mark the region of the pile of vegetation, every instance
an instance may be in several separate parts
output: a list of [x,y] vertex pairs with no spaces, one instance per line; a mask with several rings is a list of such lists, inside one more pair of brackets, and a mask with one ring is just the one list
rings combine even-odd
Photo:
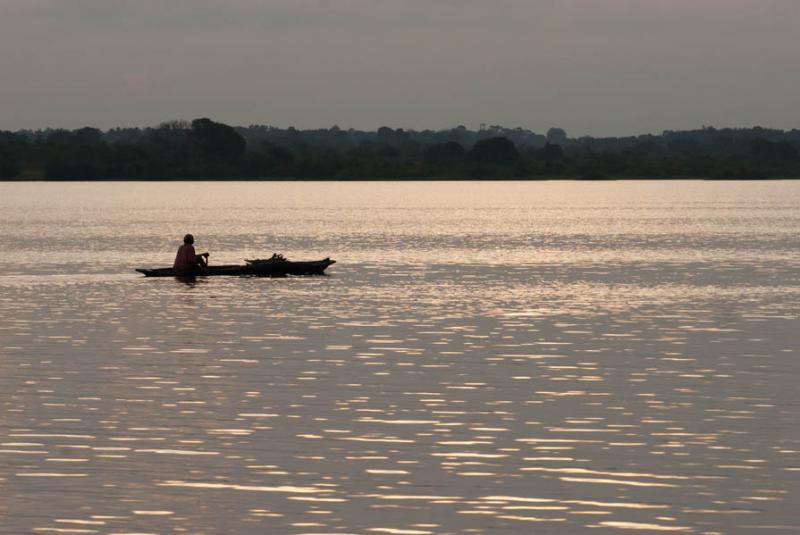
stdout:
[[800,177],[800,130],[787,131],[761,128],[735,129],[704,128],[690,131],[666,131],[660,135],[598,138],[589,137],[569,138],[562,129],[552,128],[544,135],[519,128],[492,126],[474,131],[461,126],[444,131],[414,131],[384,127],[373,132],[339,128],[304,130],[266,126],[233,127],[204,118],[190,122],[178,121],[165,123],[153,128],[117,128],[106,131],[94,129],[0,132],[0,180],[163,180],[204,179],[331,179],[335,180],[400,179],[689,178],[751,179]]

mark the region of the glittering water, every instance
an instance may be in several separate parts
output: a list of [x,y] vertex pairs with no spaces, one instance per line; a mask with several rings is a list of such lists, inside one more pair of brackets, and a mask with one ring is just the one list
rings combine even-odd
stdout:
[[[798,423],[800,182],[551,183],[177,184],[0,184],[0,533],[644,533],[664,531],[705,534],[798,533],[800,438]],[[211,250],[211,263],[233,263],[279,251],[294,259],[336,258],[328,278],[210,278],[189,284],[171,279],[144,279],[133,268],[169,265],[183,233],[194,232],[199,250]]]

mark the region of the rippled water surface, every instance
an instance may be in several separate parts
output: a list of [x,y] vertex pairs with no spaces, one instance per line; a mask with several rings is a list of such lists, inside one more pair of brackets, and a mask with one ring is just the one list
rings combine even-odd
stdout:
[[[404,534],[485,533],[608,533],[787,534],[800,532],[799,354],[800,350],[800,183],[611,182],[613,183],[214,183],[0,184],[0,533],[377,533]],[[170,265],[182,235],[191,231],[216,264],[280,252],[293,259],[336,258],[328,277],[270,279],[217,277],[188,282],[140,277],[132,268]]]

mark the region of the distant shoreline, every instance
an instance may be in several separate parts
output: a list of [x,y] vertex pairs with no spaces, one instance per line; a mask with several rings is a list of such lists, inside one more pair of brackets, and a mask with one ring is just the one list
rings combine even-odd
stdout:
[[263,125],[234,127],[203,118],[190,121],[173,121],[150,128],[117,128],[104,131],[94,129],[0,132],[0,180],[32,180],[193,181],[197,180],[310,181],[340,181],[569,180],[736,180],[793,179],[800,176],[800,129],[788,131],[762,128],[718,129],[711,127],[687,131],[666,131],[659,135],[598,138],[585,136],[571,139],[563,129],[551,128],[544,135],[523,129],[493,126],[475,131],[461,126],[443,131],[417,131],[382,127],[375,131],[344,130],[337,127],[313,130],[284,129]]

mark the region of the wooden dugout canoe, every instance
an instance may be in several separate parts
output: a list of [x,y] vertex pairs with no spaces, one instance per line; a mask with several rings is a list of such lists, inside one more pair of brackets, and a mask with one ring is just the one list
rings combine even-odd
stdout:
[[165,268],[137,268],[136,271],[143,274],[147,277],[206,276],[240,276],[244,275],[274,277],[293,275],[323,275],[325,270],[336,261],[329,258],[317,261],[296,261],[268,259],[247,260],[245,265],[230,265],[208,266],[194,273],[176,272],[171,267]]

